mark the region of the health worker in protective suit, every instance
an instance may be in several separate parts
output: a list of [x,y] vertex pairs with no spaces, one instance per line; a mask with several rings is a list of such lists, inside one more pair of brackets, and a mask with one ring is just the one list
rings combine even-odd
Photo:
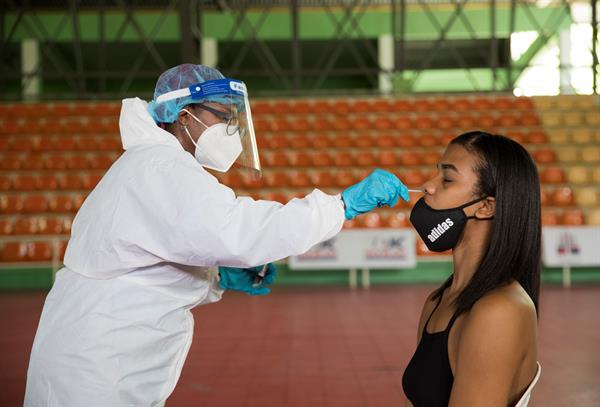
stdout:
[[170,69],[159,77],[151,103],[135,98],[123,100],[120,127],[124,153],[112,166],[86,200],[74,220],[64,263],[46,300],[32,349],[27,379],[25,406],[162,406],[175,387],[192,340],[194,322],[190,309],[196,306],[218,301],[226,288],[253,294],[266,294],[275,274],[271,262],[305,252],[314,245],[337,235],[345,220],[383,205],[394,205],[400,197],[408,201],[407,188],[392,174],[379,170],[337,195],[328,195],[316,189],[302,199],[294,199],[286,204],[237,196],[205,169],[227,172],[236,161],[241,167],[259,173],[260,167],[247,91],[243,82],[226,78],[215,69],[199,65],[184,64]]

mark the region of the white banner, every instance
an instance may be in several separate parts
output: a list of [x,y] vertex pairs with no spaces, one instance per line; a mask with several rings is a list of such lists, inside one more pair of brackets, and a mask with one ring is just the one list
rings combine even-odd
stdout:
[[331,239],[315,246],[303,255],[290,257],[289,263],[290,269],[336,269],[367,268],[371,269],[384,268],[411,268],[416,266],[416,248],[414,232],[410,229],[368,229],[364,230],[343,230],[338,235]]
[[556,226],[543,228],[542,238],[543,248],[543,261],[546,266],[553,266],[557,267],[568,266],[595,266],[600,265],[600,228],[582,226],[578,227]]

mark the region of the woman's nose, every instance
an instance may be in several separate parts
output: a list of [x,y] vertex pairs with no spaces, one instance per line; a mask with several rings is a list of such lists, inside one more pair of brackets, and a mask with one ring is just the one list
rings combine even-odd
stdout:
[[435,187],[433,183],[434,182],[428,181],[422,185],[422,189],[425,193],[429,195],[433,195],[435,192]]

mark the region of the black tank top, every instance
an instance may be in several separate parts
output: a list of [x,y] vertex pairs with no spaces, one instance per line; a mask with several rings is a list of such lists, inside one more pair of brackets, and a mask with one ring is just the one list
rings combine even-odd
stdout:
[[414,407],[444,407],[448,405],[454,379],[451,369],[448,354],[448,341],[449,333],[456,319],[456,313],[452,316],[445,330],[434,333],[427,333],[427,327],[430,319],[441,303],[443,293],[424,326],[421,338],[416,350],[403,375],[402,383],[404,392]]

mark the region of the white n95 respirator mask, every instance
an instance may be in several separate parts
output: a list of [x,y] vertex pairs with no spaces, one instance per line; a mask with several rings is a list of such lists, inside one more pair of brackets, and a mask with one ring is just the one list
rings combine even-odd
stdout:
[[181,109],[187,113],[195,120],[207,129],[199,136],[197,141],[194,140],[186,126],[182,127],[195,147],[195,151],[194,155],[197,161],[204,167],[221,172],[227,172],[240,155],[243,149],[239,131],[229,132],[227,123],[219,123],[208,126],[186,109]]

